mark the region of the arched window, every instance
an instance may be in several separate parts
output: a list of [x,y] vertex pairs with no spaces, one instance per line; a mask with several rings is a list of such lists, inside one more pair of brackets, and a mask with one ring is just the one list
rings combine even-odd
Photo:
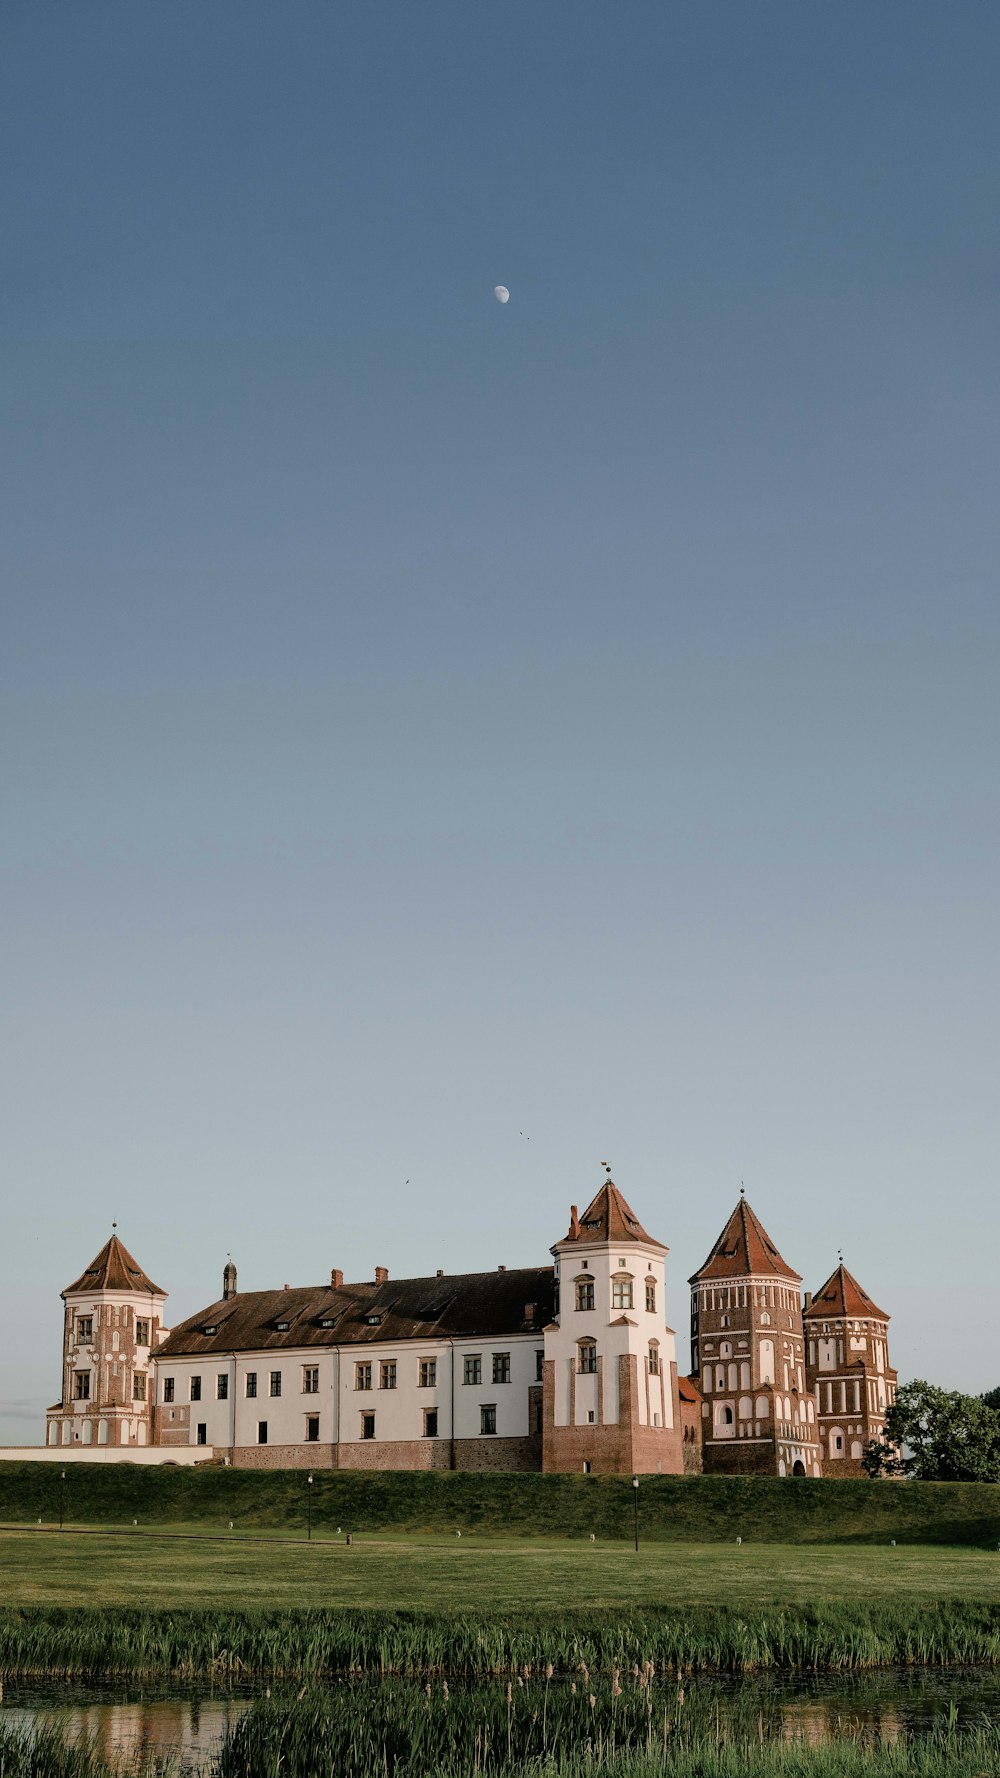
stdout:
[[595,1290],[593,1277],[576,1280],[576,1308],[578,1312],[591,1311],[595,1309]]
[[756,1401],[755,1408],[755,1413],[757,1418],[764,1419],[768,1417],[770,1412],[770,1406],[768,1398],[764,1396],[759,1396]]
[[751,1378],[750,1365],[748,1361],[744,1360],[740,1362],[740,1387],[748,1390],[751,1386]]
[[578,1350],[579,1355],[578,1366],[580,1374],[595,1374],[597,1370],[597,1347],[595,1341],[579,1341]]
[[716,1377],[715,1386],[717,1391],[724,1391],[726,1386],[725,1373],[725,1367],[719,1364],[716,1368]]
[[738,1409],[739,1419],[748,1419],[752,1418],[752,1404],[751,1399],[747,1396],[743,1396],[739,1398]]
[[854,1440],[851,1445],[851,1458],[858,1462],[862,1457],[862,1445],[860,1441]]
[[828,1453],[831,1459],[842,1458],[845,1450],[845,1441],[843,1431],[839,1428],[835,1427],[830,1429],[828,1443]]
[[720,1347],[720,1357],[727,1360],[732,1357],[733,1349],[731,1341],[726,1340],[721,1342]]
[[648,1366],[650,1375],[660,1375],[660,1358],[658,1344],[655,1341],[650,1344],[648,1355]]
[[612,1281],[612,1307],[616,1309],[631,1309],[633,1305],[633,1282],[631,1277],[616,1275]]

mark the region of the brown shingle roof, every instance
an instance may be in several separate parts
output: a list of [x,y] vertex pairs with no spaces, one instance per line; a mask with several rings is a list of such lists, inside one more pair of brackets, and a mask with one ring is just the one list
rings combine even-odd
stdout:
[[565,1240],[581,1243],[598,1243],[628,1241],[640,1242],[669,1250],[646,1232],[619,1189],[611,1179],[606,1179],[587,1208],[580,1217],[575,1206],[571,1207],[570,1226]]
[[219,1300],[175,1328],[156,1352],[157,1360],[173,1357],[332,1346],[478,1336],[506,1337],[518,1333],[542,1332],[554,1311],[554,1268],[543,1267],[370,1283],[312,1286],[240,1294],[228,1300]]
[[158,1295],[165,1294],[148,1276],[114,1233],[89,1266],[74,1283],[68,1286],[62,1296],[96,1290],[133,1291]]
[[750,1276],[779,1276],[796,1283],[802,1282],[800,1276],[784,1260],[745,1198],[742,1194],[733,1212],[702,1268],[689,1279],[690,1284],[705,1280],[740,1278]]
[[811,1303],[804,1311],[804,1319],[836,1318],[842,1316],[857,1318],[874,1318],[887,1322],[891,1317],[883,1310],[878,1308],[841,1262],[831,1276],[815,1295]]

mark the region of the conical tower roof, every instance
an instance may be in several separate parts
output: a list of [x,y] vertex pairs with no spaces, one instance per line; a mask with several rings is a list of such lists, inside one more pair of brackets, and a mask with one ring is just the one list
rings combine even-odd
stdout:
[[148,1276],[114,1232],[91,1264],[78,1279],[63,1291],[63,1295],[105,1290],[128,1291],[158,1295],[165,1294]]
[[688,1280],[692,1284],[706,1280],[727,1280],[751,1276],[780,1277],[794,1283],[801,1283],[801,1277],[784,1260],[743,1194],[701,1269]]
[[615,1183],[609,1177],[601,1186],[581,1216],[575,1205],[571,1207],[571,1221],[565,1241],[581,1244],[589,1244],[631,1241],[662,1248],[664,1252],[669,1250],[646,1231]]
[[841,1261],[831,1276],[815,1295],[803,1314],[803,1319],[827,1319],[841,1317],[878,1319],[887,1322],[891,1317],[876,1305],[854,1278]]

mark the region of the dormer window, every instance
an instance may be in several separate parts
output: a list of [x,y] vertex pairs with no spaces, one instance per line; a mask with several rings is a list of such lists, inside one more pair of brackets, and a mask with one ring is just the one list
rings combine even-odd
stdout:
[[589,1230],[599,1230],[602,1226],[602,1218],[597,1218],[588,1220],[583,1223],[583,1227]]
[[383,1316],[379,1311],[366,1315],[366,1324],[370,1326],[380,1326]]
[[218,1334],[218,1328],[217,1324],[207,1324],[203,1326],[202,1331],[203,1335],[208,1336],[212,1336]]
[[324,1328],[333,1328],[335,1324],[334,1318],[326,1317],[321,1319],[320,1325]]
[[290,1322],[287,1320],[280,1320],[276,1322],[276,1330],[284,1332],[290,1330]]

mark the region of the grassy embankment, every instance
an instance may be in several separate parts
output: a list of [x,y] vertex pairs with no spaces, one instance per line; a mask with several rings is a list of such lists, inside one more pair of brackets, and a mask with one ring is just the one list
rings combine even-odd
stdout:
[[[996,1546],[1000,1536],[1000,1490],[984,1484],[892,1484],[853,1480],[836,1481],[653,1476],[641,1478],[640,1524],[643,1541],[711,1543],[736,1540],[789,1544],[890,1543]],[[370,1535],[454,1535],[455,1531],[516,1538],[631,1540],[633,1493],[629,1477],[448,1472],[317,1472],[311,1489],[314,1531],[321,1536],[343,1529]],[[191,1469],[75,1464],[67,1469],[64,1498],[66,1524],[155,1526],[225,1531],[231,1518],[238,1530],[298,1536],[306,1530],[306,1476],[300,1471],[257,1472],[212,1466]],[[59,1518],[59,1464],[0,1463],[0,1524],[52,1523]]]

